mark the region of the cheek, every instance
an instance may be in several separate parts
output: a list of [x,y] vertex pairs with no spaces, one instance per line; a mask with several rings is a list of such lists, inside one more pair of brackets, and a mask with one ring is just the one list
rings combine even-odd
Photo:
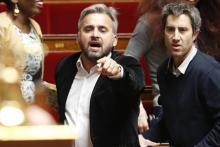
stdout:
[[183,43],[183,45],[185,49],[186,50],[190,49],[192,46],[194,42],[193,43],[193,39],[192,36],[187,36],[189,37],[186,37]]
[[185,39],[186,41],[185,40],[186,45],[190,45],[189,46],[194,42],[194,38],[190,35],[188,37],[187,35]]
[[82,34],[80,38],[81,42],[86,43],[88,42],[88,37],[87,36]]
[[103,44],[108,45],[113,45],[115,39],[111,36],[113,35],[107,35],[102,37],[103,41],[104,42],[106,42]]
[[170,44],[171,40],[169,36],[165,34],[164,37],[164,41],[166,45]]
[[86,37],[82,36],[79,38],[78,37],[78,42],[82,48],[83,45],[83,48],[87,47],[88,43],[88,39]]

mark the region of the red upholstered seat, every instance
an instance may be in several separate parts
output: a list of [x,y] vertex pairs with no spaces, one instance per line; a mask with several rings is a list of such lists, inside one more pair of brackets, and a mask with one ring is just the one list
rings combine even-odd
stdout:
[[45,56],[44,65],[44,74],[43,79],[48,82],[51,83],[55,83],[55,70],[56,66],[59,61],[60,60],[64,57],[73,53],[69,51],[70,52],[65,51],[57,52],[52,51],[54,52],[50,52]]
[[[72,34],[77,33],[77,23],[80,13],[83,9],[84,8],[92,4],[90,3],[69,3],[61,2],[59,3],[45,3],[42,11],[41,14],[37,15],[35,18],[39,23],[41,27],[44,34]],[[132,2],[122,3],[124,2],[118,2],[116,3],[105,3],[108,5],[114,6],[119,12],[118,21],[119,19],[119,27],[118,32],[123,33],[129,33],[133,31],[136,22],[137,16],[137,11],[138,3]]]

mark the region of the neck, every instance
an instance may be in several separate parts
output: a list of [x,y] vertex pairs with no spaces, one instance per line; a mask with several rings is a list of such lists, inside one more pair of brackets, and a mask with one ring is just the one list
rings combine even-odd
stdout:
[[173,59],[175,67],[177,68],[183,61],[184,59],[175,58],[175,56]]
[[176,67],[178,67],[186,58],[190,53],[192,50],[193,46],[191,46],[191,48],[187,53],[180,57],[173,57],[174,62]]
[[12,12],[10,12],[8,13],[14,24],[15,25],[23,32],[25,33],[29,33],[31,29],[29,17],[26,16],[21,13],[18,14],[18,16],[14,16]]
[[81,59],[83,66],[88,73],[92,67],[96,65],[96,60],[94,60],[88,59],[82,52],[81,57]]

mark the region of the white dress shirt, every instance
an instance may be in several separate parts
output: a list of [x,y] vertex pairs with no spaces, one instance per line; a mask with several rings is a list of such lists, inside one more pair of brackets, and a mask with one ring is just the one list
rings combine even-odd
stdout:
[[65,113],[66,119],[65,123],[70,125],[74,125],[79,133],[78,137],[75,141],[75,147],[92,147],[91,139],[90,138],[89,115],[90,101],[91,95],[98,78],[99,78],[100,74],[100,73],[96,72],[96,66],[92,67],[89,73],[85,70],[80,59],[80,57],[76,64],[78,71],[73,82],[69,93],[67,98],[66,105],[66,111]]

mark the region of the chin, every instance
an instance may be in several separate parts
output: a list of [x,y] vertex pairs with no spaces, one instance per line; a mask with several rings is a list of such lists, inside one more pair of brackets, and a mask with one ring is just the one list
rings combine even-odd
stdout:
[[170,53],[173,55],[177,55],[181,54],[181,52],[177,50],[172,50]]
[[88,54],[88,58],[95,60],[97,60],[101,58],[101,55],[99,53],[95,53],[93,52]]
[[37,14],[41,13],[41,9],[37,8],[35,8],[34,10],[33,8],[33,13],[32,11],[33,15],[37,15]]

